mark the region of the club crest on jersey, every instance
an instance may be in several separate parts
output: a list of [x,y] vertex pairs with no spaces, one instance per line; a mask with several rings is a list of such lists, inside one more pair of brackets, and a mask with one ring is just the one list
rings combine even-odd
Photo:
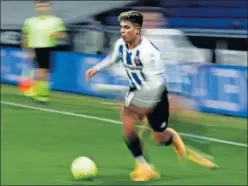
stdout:
[[137,55],[134,59],[135,64],[138,66],[142,66],[142,64],[138,56]]

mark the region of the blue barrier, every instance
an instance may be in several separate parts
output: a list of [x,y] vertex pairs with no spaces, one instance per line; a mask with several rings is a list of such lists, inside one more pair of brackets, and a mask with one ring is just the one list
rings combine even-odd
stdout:
[[191,1],[185,0],[175,0],[173,1],[162,1],[161,4],[162,7],[188,7],[191,5],[197,6],[200,7],[229,7],[238,8],[242,8],[247,6],[247,1],[245,0],[189,0]]
[[[241,117],[247,117],[247,67],[230,66],[208,65],[200,65],[184,64],[179,67],[187,77],[187,81],[182,82],[182,96],[190,100],[193,105],[194,109],[204,112],[210,112]],[[119,98],[123,96],[106,93],[106,94],[95,91],[92,87],[95,83],[109,84],[124,85],[128,84],[127,80],[120,77],[116,77],[113,73],[106,71],[100,73],[95,76],[90,83],[85,80],[85,71],[96,64],[104,58],[104,56],[87,54],[81,54],[69,52],[58,52],[53,54],[53,71],[51,76],[52,86],[52,90],[64,91],[101,97],[112,98]],[[1,48],[1,83],[17,84],[19,77],[23,71],[31,68],[31,63],[24,58],[21,50],[17,49]]]
[[218,18],[220,19],[214,18],[193,18],[175,17],[170,17],[166,20],[168,21],[168,25],[169,27],[178,28],[203,28],[208,29],[206,28],[226,29],[230,29],[235,27],[239,29],[247,30],[247,20],[245,19],[240,19],[222,18],[224,19]]
[[218,114],[231,115],[241,117],[247,117],[247,67],[232,66],[212,65],[206,65],[192,66],[191,64],[187,64],[180,68],[187,74],[189,81],[184,83],[183,88],[183,96],[189,98],[194,104],[196,110],[203,112],[218,113]]
[[19,49],[7,48],[1,48],[1,82],[4,82],[12,84],[16,84],[19,78],[19,77],[23,71],[23,70],[31,68],[30,65],[30,63],[26,60],[24,58],[23,54]]
[[235,8],[237,9],[230,8],[226,8],[210,7],[212,8],[200,7],[202,8],[196,7],[198,8],[167,8],[166,11],[170,16],[171,17],[185,17],[183,16],[190,17],[207,17],[226,18],[242,18],[246,19],[247,15],[247,9],[245,8]]
[[[172,16],[174,17],[169,17],[166,19],[166,23],[167,23],[169,28],[192,28],[211,29],[230,29],[235,28],[243,30],[247,30],[247,19],[245,18],[242,19],[238,18],[239,19],[231,18],[198,18],[180,17],[176,17]],[[115,26],[120,25],[118,21],[117,16],[108,16],[105,20],[109,25]]]
[[218,0],[220,1],[212,0],[196,0],[194,1],[195,5],[197,5],[207,7],[236,7],[234,8],[240,7],[238,8],[246,7],[247,5],[247,1],[245,0]]

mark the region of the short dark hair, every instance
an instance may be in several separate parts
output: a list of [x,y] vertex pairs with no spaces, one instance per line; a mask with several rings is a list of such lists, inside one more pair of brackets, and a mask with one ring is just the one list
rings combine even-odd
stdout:
[[128,11],[121,13],[118,18],[118,20],[119,22],[124,21],[129,21],[133,23],[133,24],[137,24],[140,27],[142,27],[143,23],[143,16],[140,12],[136,11]]

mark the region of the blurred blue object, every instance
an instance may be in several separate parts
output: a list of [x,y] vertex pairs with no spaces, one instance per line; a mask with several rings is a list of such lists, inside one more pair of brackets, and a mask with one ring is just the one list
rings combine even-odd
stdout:
[[162,0],[161,2],[161,6],[166,7],[185,7],[189,6],[200,7],[225,7],[242,8],[247,7],[247,1],[245,0],[172,0],[174,1],[166,0]]
[[200,7],[194,8],[180,7],[178,8],[169,8],[165,9],[166,13],[169,14],[170,17],[204,17],[209,18],[213,17],[220,18],[241,18],[246,19],[247,17],[247,8],[237,8],[235,9],[231,8],[227,8],[209,7]]
[[234,29],[247,30],[247,19],[228,19],[208,18],[193,18],[175,17],[169,17],[167,21],[168,21],[168,25],[169,27],[178,28],[195,28],[214,29]]
[[[166,21],[167,23],[167,27],[172,28],[190,28],[209,29],[234,29],[247,30],[247,19],[242,19],[226,18],[220,19],[222,18],[208,18],[182,17],[168,17]],[[117,16],[110,16],[106,18],[106,22],[111,25],[116,25],[114,26],[120,25],[118,21]]]
[[247,7],[247,1],[245,0],[194,0],[190,2],[195,4],[193,5],[196,5],[204,7],[227,7],[240,8]]

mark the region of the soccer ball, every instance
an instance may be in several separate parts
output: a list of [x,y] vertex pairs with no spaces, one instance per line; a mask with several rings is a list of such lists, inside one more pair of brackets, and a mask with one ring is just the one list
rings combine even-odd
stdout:
[[71,165],[71,172],[74,178],[77,179],[91,179],[95,177],[96,177],[97,173],[97,167],[96,165],[90,158],[81,156],[82,157],[76,157],[78,158],[74,159]]

